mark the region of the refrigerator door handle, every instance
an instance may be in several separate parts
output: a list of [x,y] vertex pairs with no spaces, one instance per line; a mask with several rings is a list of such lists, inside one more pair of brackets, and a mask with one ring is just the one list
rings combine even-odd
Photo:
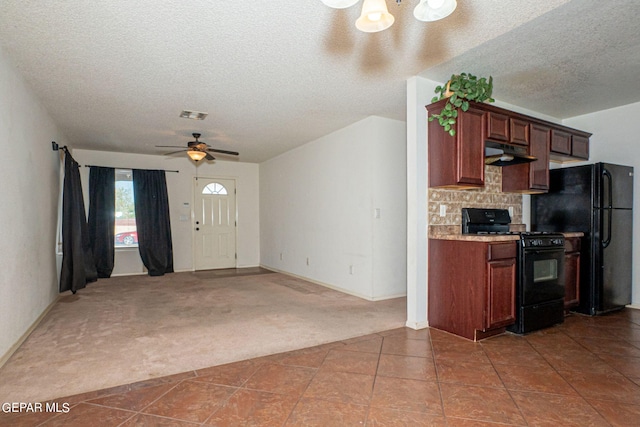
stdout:
[[603,178],[607,177],[607,186],[609,198],[608,203],[609,204],[603,205],[604,208],[612,208],[613,206],[613,190],[612,177],[611,173],[607,170],[603,168],[602,176],[603,174]]
[[613,203],[613,192],[612,177],[611,173],[607,169],[603,169],[602,173],[602,177],[603,185],[606,177],[607,183],[607,189],[609,200],[607,201],[602,200],[603,204],[602,214],[603,222],[606,214],[607,216],[607,222],[606,226],[607,234],[607,238],[602,240],[602,247],[604,248],[608,247],[611,241],[612,223],[611,218]]
[[602,213],[603,222],[606,214],[607,218],[607,225],[606,227],[607,231],[607,235],[606,239],[602,240],[602,247],[604,248],[608,247],[611,242],[612,232],[612,209],[604,209],[603,208]]

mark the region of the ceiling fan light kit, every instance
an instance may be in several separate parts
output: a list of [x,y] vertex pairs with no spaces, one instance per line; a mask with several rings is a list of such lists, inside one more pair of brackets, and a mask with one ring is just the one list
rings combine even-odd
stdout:
[[[360,17],[356,20],[355,27],[361,31],[370,33],[382,31],[388,28],[394,23],[395,19],[388,11],[385,0],[364,0]],[[457,0],[420,0],[413,13],[415,18],[421,21],[430,22],[442,19],[450,15],[457,7]],[[333,8],[340,9],[346,8],[354,5],[358,1],[348,0],[320,0],[326,5]],[[396,3],[400,4],[402,0],[396,0]]]
[[201,151],[193,150],[188,150],[187,153],[190,158],[196,162],[200,161],[201,160],[206,157],[206,153]]
[[385,0],[364,0],[361,15],[356,21],[356,28],[361,31],[370,33],[382,31],[390,27],[394,23],[395,19],[388,11]]
[[323,3],[327,6],[332,8],[341,9],[350,7],[356,4],[359,0],[322,0]]
[[457,7],[457,0],[421,0],[414,10],[414,17],[420,21],[429,22],[440,20],[450,15]]
[[198,141],[202,134],[198,133],[191,133],[195,140],[188,142],[186,147],[182,146],[155,146],[158,148],[179,148],[180,150],[164,154],[166,155],[171,155],[179,153],[186,152],[189,157],[196,162],[198,162],[204,159],[211,161],[216,159],[209,153],[211,152],[220,153],[228,155],[238,156],[240,154],[235,151],[224,150],[212,148],[204,142]]

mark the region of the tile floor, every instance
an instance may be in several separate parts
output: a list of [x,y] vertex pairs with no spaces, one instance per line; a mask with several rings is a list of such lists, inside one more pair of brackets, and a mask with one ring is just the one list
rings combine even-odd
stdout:
[[640,426],[640,311],[627,309],[621,312],[595,318],[577,315],[567,317],[564,324],[525,336],[506,334],[476,343],[433,329],[420,330],[398,329],[306,349],[214,367],[55,400],[61,408],[69,404],[68,413],[46,413],[0,414],[0,425],[23,426],[317,426],[481,426],[497,425],[534,426]]

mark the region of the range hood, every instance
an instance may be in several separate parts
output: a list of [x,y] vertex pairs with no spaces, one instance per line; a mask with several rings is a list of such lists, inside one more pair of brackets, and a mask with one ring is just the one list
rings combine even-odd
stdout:
[[527,154],[527,150],[525,147],[521,147],[505,144],[503,144],[487,141],[485,145],[485,164],[496,166],[507,166],[531,162],[537,160],[537,158]]

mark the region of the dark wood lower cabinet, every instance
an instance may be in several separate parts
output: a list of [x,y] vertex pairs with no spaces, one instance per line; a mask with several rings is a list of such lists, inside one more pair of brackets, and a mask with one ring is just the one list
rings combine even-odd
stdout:
[[564,307],[565,313],[568,313],[570,309],[579,305],[580,263],[580,245],[581,239],[579,238],[565,238],[565,264],[564,268],[565,274],[565,292]]
[[451,240],[429,239],[429,250],[428,318],[430,327],[440,329],[476,341],[505,331],[505,327],[515,322],[516,249],[516,241],[499,242],[501,243]]

